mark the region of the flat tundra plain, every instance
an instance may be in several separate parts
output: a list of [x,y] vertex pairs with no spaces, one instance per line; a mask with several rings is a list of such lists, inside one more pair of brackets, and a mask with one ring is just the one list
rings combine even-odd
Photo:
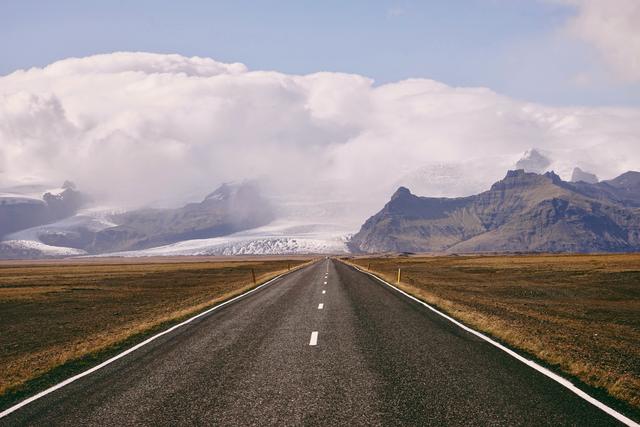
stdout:
[[123,259],[87,259],[79,260],[0,262],[0,385],[0,407],[95,364],[107,355],[141,340],[147,334],[165,327],[178,320],[245,291],[253,286],[253,274],[259,283],[308,261],[305,257],[281,258],[272,257],[198,258],[171,258]]
[[[15,412],[1,421],[30,424],[45,420],[103,425],[106,419],[118,424],[136,419],[168,424],[217,419],[223,424],[251,423],[267,413],[269,423],[305,423],[321,425],[344,422],[383,424],[402,422],[438,425],[479,420],[493,424],[526,425],[533,420],[549,425],[588,421],[605,426],[614,421],[562,387],[370,277],[332,258],[300,269],[182,327],[98,371]],[[343,257],[343,261],[367,270],[480,331],[576,381],[610,406],[638,419],[640,302],[640,255],[543,256],[413,256]],[[1,409],[87,369],[178,322],[310,261],[311,257],[259,258],[184,258],[16,263],[0,263],[0,359]],[[170,388],[163,379],[170,371],[176,375]]]

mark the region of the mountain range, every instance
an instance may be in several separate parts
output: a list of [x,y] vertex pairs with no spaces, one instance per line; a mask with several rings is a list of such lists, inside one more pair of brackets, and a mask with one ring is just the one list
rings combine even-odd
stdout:
[[87,197],[76,190],[74,184],[68,181],[60,188],[46,191],[41,198],[29,196],[22,194],[0,194],[0,237],[15,231],[53,222],[75,214],[80,207],[87,201]]
[[[504,178],[491,185],[496,179],[490,165],[484,169],[472,163],[428,164],[406,174],[392,186],[398,189],[381,211],[367,220],[352,237],[366,211],[377,204],[372,200],[363,206],[361,198],[349,199],[348,193],[337,196],[323,191],[309,191],[303,195],[263,193],[265,185],[256,181],[223,184],[199,201],[166,208],[113,209],[103,206],[68,182],[55,189],[38,185],[5,188],[0,194],[0,259],[58,257],[92,255],[141,256],[172,255],[212,255],[395,252],[437,252],[441,253],[543,251],[560,252],[619,252],[640,250],[640,172],[628,172],[614,179],[599,182],[596,175],[574,166],[573,171],[563,164],[563,176],[571,176],[571,181],[563,181],[557,174],[543,170],[559,163],[551,161],[548,153],[532,149],[526,152]],[[462,197],[418,197],[407,188],[423,194],[442,195],[466,195]]]
[[[540,174],[520,169],[509,171],[505,177],[491,186],[489,190],[469,197],[449,198],[418,197],[404,187],[400,187],[381,211],[369,218],[348,243],[353,252],[438,252],[461,253],[484,252],[623,252],[640,250],[640,172],[629,172],[609,181],[595,182],[587,175],[588,181],[566,182],[553,172]],[[535,162],[541,161],[534,155]]]
[[[257,185],[249,181],[238,184],[224,184],[199,202],[172,209],[139,209],[130,211],[102,214],[98,216],[85,212],[77,214],[82,198],[76,190],[66,189],[56,198],[46,192],[42,199],[6,196],[0,199],[0,217],[5,226],[0,235],[0,258],[28,258],[52,256],[97,254],[146,249],[186,240],[212,238],[258,227],[269,223],[275,218],[269,202],[263,198]],[[20,221],[20,216],[29,219]],[[70,199],[78,203],[72,205]]]

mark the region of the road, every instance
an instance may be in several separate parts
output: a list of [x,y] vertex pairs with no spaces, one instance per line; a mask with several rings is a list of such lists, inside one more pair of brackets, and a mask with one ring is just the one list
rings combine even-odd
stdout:
[[367,275],[330,258],[294,272],[234,302],[164,336],[101,369],[26,406],[0,420],[0,425],[430,425],[577,425],[618,425],[616,420],[543,375]]

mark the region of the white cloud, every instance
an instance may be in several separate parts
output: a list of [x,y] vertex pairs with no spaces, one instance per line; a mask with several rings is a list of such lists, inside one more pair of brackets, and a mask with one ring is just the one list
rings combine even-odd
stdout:
[[217,62],[210,58],[194,57],[189,58],[175,54],[160,55],[151,53],[139,52],[119,52],[111,55],[100,55],[92,56],[90,61],[85,58],[70,58],[52,64],[45,68],[47,74],[54,76],[85,74],[95,74],[106,73],[111,74],[121,72],[139,72],[147,74],[157,73],[184,74],[188,76],[209,77],[224,74],[239,74],[248,71],[244,65],[238,63],[228,64]]
[[[483,88],[454,88],[431,80],[415,79],[377,86],[369,79],[358,75],[320,73],[303,76],[248,70],[241,64],[222,64],[210,59],[141,53],[117,53],[61,61],[46,67],[17,72],[0,78],[0,186],[35,179],[59,184],[65,179],[75,180],[79,187],[114,201],[138,204],[174,198],[192,199],[224,181],[256,177],[270,183],[274,192],[364,202],[368,213],[382,204],[402,176],[425,165],[446,162],[464,162],[464,169],[477,182],[489,184],[512,166],[522,152],[533,146],[556,153],[565,174],[575,164],[606,178],[629,169],[640,169],[640,110],[604,108],[554,108],[514,100]],[[439,186],[433,193],[447,194]]]
[[640,1],[636,0],[560,0],[577,8],[577,14],[568,21],[567,28],[572,35],[594,46],[613,70],[622,78],[630,82],[640,82]]

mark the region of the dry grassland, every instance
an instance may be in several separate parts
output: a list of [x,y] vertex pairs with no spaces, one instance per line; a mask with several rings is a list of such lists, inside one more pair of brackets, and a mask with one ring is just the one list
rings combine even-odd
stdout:
[[237,261],[227,260],[201,259],[197,262],[174,260],[114,260],[19,263],[1,262],[0,270],[0,406],[34,389],[32,380],[68,363],[105,350],[127,340],[218,303],[253,287],[251,269],[255,271],[258,283],[307,261],[303,258],[262,260],[253,258]]

